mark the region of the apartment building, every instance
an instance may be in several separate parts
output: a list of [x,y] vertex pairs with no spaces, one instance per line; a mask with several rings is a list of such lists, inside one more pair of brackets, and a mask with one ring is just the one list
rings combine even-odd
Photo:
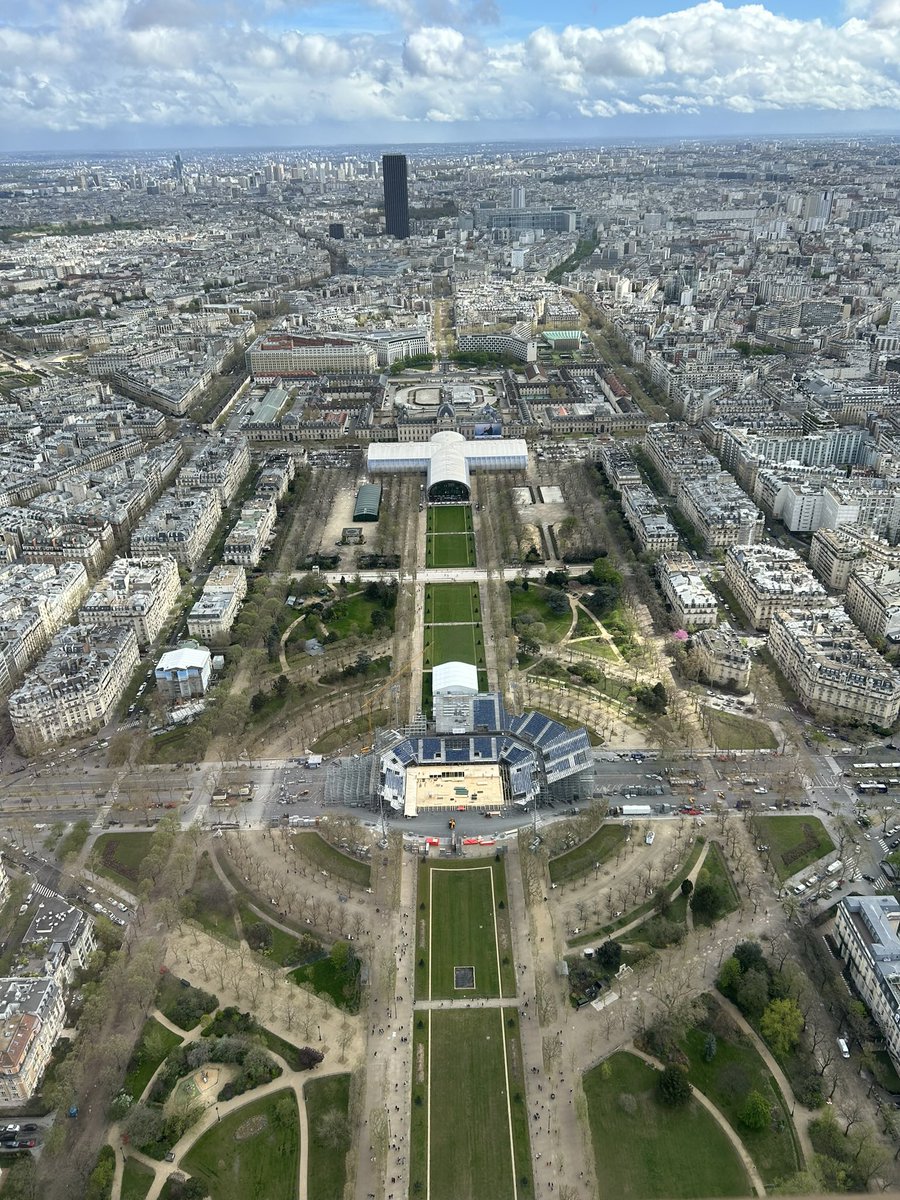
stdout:
[[181,495],[193,490],[214,490],[223,510],[229,505],[249,472],[251,465],[249,443],[244,436],[221,436],[203,445],[180,471],[176,486]]
[[715,625],[718,619],[718,607],[716,598],[706,585],[700,575],[695,561],[690,554],[670,553],[663,556],[657,563],[657,571],[662,593],[671,609],[673,617],[679,627],[691,631]]
[[256,496],[273,496],[277,502],[283,500],[296,473],[296,463],[293,455],[287,454],[274,454],[266,457],[260,468],[256,484]]
[[276,502],[274,496],[267,499],[260,498],[250,501],[243,506],[239,518],[226,537],[222,557],[224,562],[252,568],[258,565],[275,524],[277,516]]
[[897,642],[900,637],[900,568],[866,563],[855,566],[850,574],[844,604],[849,615],[860,629],[875,642]]
[[170,557],[153,558],[117,558],[85,600],[81,614],[84,621],[100,625],[131,625],[136,634],[139,646],[145,648],[157,637],[178,599],[180,588],[180,580],[177,563]]
[[879,1026],[895,1065],[900,1064],[900,902],[892,895],[858,895],[844,898],[838,904],[835,915],[834,938],[839,954],[848,967],[853,983]]
[[43,887],[38,890],[30,905],[33,914],[31,922],[22,939],[22,947],[40,947],[33,952],[34,971],[29,970],[28,975],[38,973],[52,977],[62,988],[72,983],[77,971],[85,969],[97,945],[94,922],[91,916],[70,904],[62,897]]
[[635,487],[624,487],[621,492],[621,503],[624,517],[636,540],[641,552],[660,553],[676,549],[678,545],[678,534],[653,492],[643,484]]
[[843,593],[848,586],[850,574],[854,567],[861,564],[900,568],[900,547],[893,546],[864,527],[852,523],[835,529],[820,529],[812,536],[809,565],[826,587]]
[[191,637],[203,642],[218,642],[225,638],[233,625],[247,591],[246,573],[244,567],[239,565],[220,565],[210,573],[201,595],[188,614],[188,631]]
[[597,458],[611,487],[621,492],[625,487],[635,487],[641,485],[642,479],[640,472],[633,458],[626,448],[613,439],[600,441],[596,447]]
[[680,481],[676,494],[676,501],[680,510],[701,536],[708,550],[723,549],[733,545],[748,546],[760,541],[764,532],[764,515],[738,486],[728,472],[717,472],[700,478],[685,478]]
[[7,977],[0,980],[0,1108],[13,1108],[25,1103],[36,1092],[50,1059],[54,1045],[63,1030],[65,1009],[62,989],[54,978],[29,978]]
[[218,491],[212,487],[209,491],[193,491],[175,494],[169,493],[160,498],[131,534],[131,553],[134,558],[170,557],[189,570],[193,570],[200,560],[217,526],[222,510]]
[[9,713],[17,743],[24,753],[32,754],[65,739],[97,732],[110,718],[139,661],[137,638],[132,626],[109,626],[80,624],[65,627],[53,639],[46,653],[28,673],[24,682],[9,698]]
[[793,549],[765,544],[750,546],[734,546],[729,549],[725,561],[725,581],[752,626],[760,630],[768,630],[773,613],[787,608],[808,610],[828,607],[831,603],[824,589]]
[[9,690],[13,680],[22,674],[44,650],[55,633],[73,617],[89,588],[89,578],[82,563],[62,563],[58,568],[48,564],[11,563],[0,566],[0,694]]
[[768,648],[776,664],[796,691],[804,705],[816,715],[851,724],[870,724],[884,729],[892,726],[900,714],[900,676],[868,643],[841,606],[828,609],[778,611],[771,617]]
[[506,331],[494,333],[460,333],[457,340],[459,352],[481,353],[501,355],[525,362],[534,362],[537,358],[537,342],[531,337],[531,327],[529,323],[523,323]]
[[696,654],[697,664],[705,680],[715,686],[725,686],[745,691],[750,685],[751,659],[749,651],[733,628],[725,623],[699,631],[690,641]]
[[249,372],[255,378],[295,378],[318,372],[355,373],[371,373],[377,370],[378,360],[376,349],[371,345],[339,335],[303,335],[285,332],[272,332],[257,338],[247,350],[246,359]]

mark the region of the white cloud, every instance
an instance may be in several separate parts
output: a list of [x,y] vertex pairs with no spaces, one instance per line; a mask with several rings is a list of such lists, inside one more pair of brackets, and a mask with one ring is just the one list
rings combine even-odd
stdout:
[[[0,129],[89,130],[121,125],[282,126],[294,133],[320,122],[359,122],[528,121],[545,117],[593,117],[599,121],[631,114],[771,111],[900,109],[900,0],[851,0],[844,25],[786,18],[757,3],[729,9],[716,0],[655,17],[639,17],[612,27],[536,28],[522,38],[475,36],[474,23],[496,17],[494,0],[367,0],[395,20],[395,34],[322,34],[304,26],[302,5],[277,0],[103,0],[22,0],[22,20],[0,19]],[[12,0],[0,0],[4,12],[13,10]]]

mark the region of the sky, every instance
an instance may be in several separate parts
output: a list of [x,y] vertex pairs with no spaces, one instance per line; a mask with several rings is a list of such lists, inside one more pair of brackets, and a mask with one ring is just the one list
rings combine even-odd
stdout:
[[558,6],[543,0],[122,0],[0,0],[0,151],[392,143],[674,136],[900,132],[900,0],[784,0],[758,3],[712,0],[686,5],[660,0],[567,0]]

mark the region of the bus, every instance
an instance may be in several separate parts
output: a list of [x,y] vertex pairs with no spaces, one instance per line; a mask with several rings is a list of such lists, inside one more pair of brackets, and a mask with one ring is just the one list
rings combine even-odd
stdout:
[[856,784],[856,790],[862,794],[882,794],[887,791],[887,787],[882,781],[862,781]]

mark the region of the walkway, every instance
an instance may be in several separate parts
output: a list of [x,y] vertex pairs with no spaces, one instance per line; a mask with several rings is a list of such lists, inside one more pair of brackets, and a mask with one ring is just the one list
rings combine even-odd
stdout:
[[[719,1125],[739,1156],[755,1191],[758,1196],[766,1196],[765,1186],[755,1164],[735,1131],[725,1117],[706,1095],[693,1086],[692,1091],[693,1097],[705,1108]],[[663,1070],[663,1065],[660,1061],[636,1048],[631,1048],[628,1052],[648,1063],[659,1071]]]

